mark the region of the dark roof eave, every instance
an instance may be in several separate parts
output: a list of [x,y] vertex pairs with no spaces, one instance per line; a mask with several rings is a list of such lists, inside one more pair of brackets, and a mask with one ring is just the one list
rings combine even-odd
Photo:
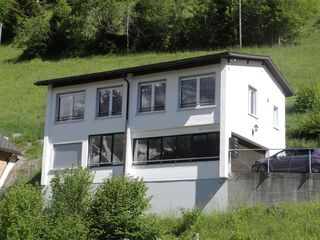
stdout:
[[121,78],[129,74],[133,74],[135,76],[143,75],[147,74],[163,72],[207,65],[220,63],[222,58],[229,59],[235,58],[236,59],[249,60],[262,61],[268,69],[274,76],[277,80],[280,85],[283,89],[286,97],[294,95],[294,91],[272,61],[270,57],[266,56],[247,54],[238,53],[232,52],[223,52],[221,53],[208,55],[172,61],[152,64],[135,67],[125,68],[121,69],[88,74],[79,75],[53,79],[49,80],[37,81],[34,85],[41,86],[45,86],[52,85],[53,87],[57,87],[73,85],[101,81],[110,80],[114,79]]
[[0,146],[0,151],[4,152],[18,155],[22,155],[20,151],[12,149],[5,148],[1,148]]

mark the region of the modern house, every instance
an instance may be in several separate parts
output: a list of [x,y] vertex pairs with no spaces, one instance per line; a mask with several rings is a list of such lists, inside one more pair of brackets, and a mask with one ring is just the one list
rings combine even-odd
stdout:
[[1,135],[0,136],[0,190],[3,185],[7,177],[18,159],[17,155],[21,155],[20,151],[18,151],[14,145],[10,143],[10,141],[5,137]]
[[[229,139],[237,139],[242,148],[254,149],[247,152],[249,158],[253,155],[263,155],[273,148],[285,148],[285,98],[293,95],[293,90],[269,57],[229,52],[222,53],[155,64],[35,82],[39,86],[47,86],[48,90],[42,171],[42,184],[47,186],[57,170],[77,166],[90,167],[95,173],[94,183],[99,184],[107,177],[125,174],[143,178],[149,188],[148,194],[152,196],[152,211],[158,213],[173,213],[181,208],[200,207],[206,211],[216,208],[223,209],[228,205],[228,180],[231,172]],[[264,151],[256,152],[256,148]]]

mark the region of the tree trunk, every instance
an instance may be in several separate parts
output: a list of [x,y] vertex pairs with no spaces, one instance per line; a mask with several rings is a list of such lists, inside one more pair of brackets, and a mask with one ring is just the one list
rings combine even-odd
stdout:
[[2,32],[3,23],[0,22],[0,43],[1,45]]

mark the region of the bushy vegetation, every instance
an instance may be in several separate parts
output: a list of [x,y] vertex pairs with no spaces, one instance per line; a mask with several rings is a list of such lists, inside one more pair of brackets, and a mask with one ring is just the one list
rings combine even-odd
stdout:
[[145,197],[147,188],[141,180],[129,177],[118,177],[107,180],[95,190],[92,187],[93,174],[91,170],[79,168],[66,170],[57,173],[51,182],[52,192],[52,196],[45,201],[44,196],[39,187],[28,185],[19,185],[7,190],[0,198],[0,240],[27,239],[33,240],[40,239],[56,240],[65,239],[78,240],[113,239],[117,240],[124,238],[135,240],[152,240],[159,236],[159,231],[155,224],[156,220],[155,217],[146,213],[149,206],[149,198]]
[[194,240],[197,234],[203,240],[219,239],[223,240],[238,239],[260,240],[275,239],[293,240],[297,239],[320,239],[320,202],[290,203],[284,203],[272,206],[237,207],[223,212],[213,212],[209,214],[202,214],[199,209],[182,210],[181,217],[161,217],[147,214],[149,200],[146,196],[146,187],[142,181],[129,177],[119,177],[106,180],[96,189],[90,187],[92,183],[92,172],[82,168],[63,171],[52,180],[52,196],[45,201],[41,188],[30,185],[18,185],[7,190],[0,198],[0,239],[5,240],[29,240],[49,240],[72,239],[76,240],[115,239],[133,239]]
[[[50,56],[58,54],[86,54],[93,51],[98,52],[125,51],[151,51],[198,49],[213,49],[238,45],[239,41],[238,31],[239,27],[239,0],[182,0],[165,0],[161,1],[147,0],[47,0],[40,1],[32,0],[0,0],[0,6],[5,26],[4,33],[7,39],[14,38],[18,46],[24,48],[24,55],[31,56]],[[295,43],[310,30],[310,21],[315,19],[319,4],[318,0],[242,0],[243,41],[245,45],[272,45],[276,43]]]
[[147,216],[145,213],[149,206],[149,198],[146,198],[146,193],[147,189],[143,181],[129,177],[120,177],[105,180],[104,184],[100,185],[97,189],[91,206],[90,213],[91,227],[96,239],[104,239],[117,240],[121,239],[140,240],[144,239],[148,240],[157,239],[158,231],[154,224],[155,220],[152,216]]

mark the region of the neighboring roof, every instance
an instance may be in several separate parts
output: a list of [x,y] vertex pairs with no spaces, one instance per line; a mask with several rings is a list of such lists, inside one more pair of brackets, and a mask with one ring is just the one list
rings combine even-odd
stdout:
[[202,56],[172,61],[133,67],[114,70],[81,75],[65,77],[47,80],[44,80],[35,82],[35,85],[40,86],[46,86],[51,85],[54,87],[66,86],[71,85],[81,84],[99,81],[111,80],[113,79],[125,77],[129,74],[136,76],[154,73],[164,72],[169,71],[183,69],[220,63],[222,59],[236,59],[252,61],[261,61],[267,68],[277,81],[284,91],[286,96],[291,96],[295,93],[292,88],[287,81],[283,75],[282,75],[269,56],[256,55],[239,53],[233,52],[221,52],[223,53],[213,54]]
[[11,153],[19,155],[21,155],[21,152],[17,150],[15,146],[9,142],[9,140],[5,137],[1,135],[0,136],[0,151]]

